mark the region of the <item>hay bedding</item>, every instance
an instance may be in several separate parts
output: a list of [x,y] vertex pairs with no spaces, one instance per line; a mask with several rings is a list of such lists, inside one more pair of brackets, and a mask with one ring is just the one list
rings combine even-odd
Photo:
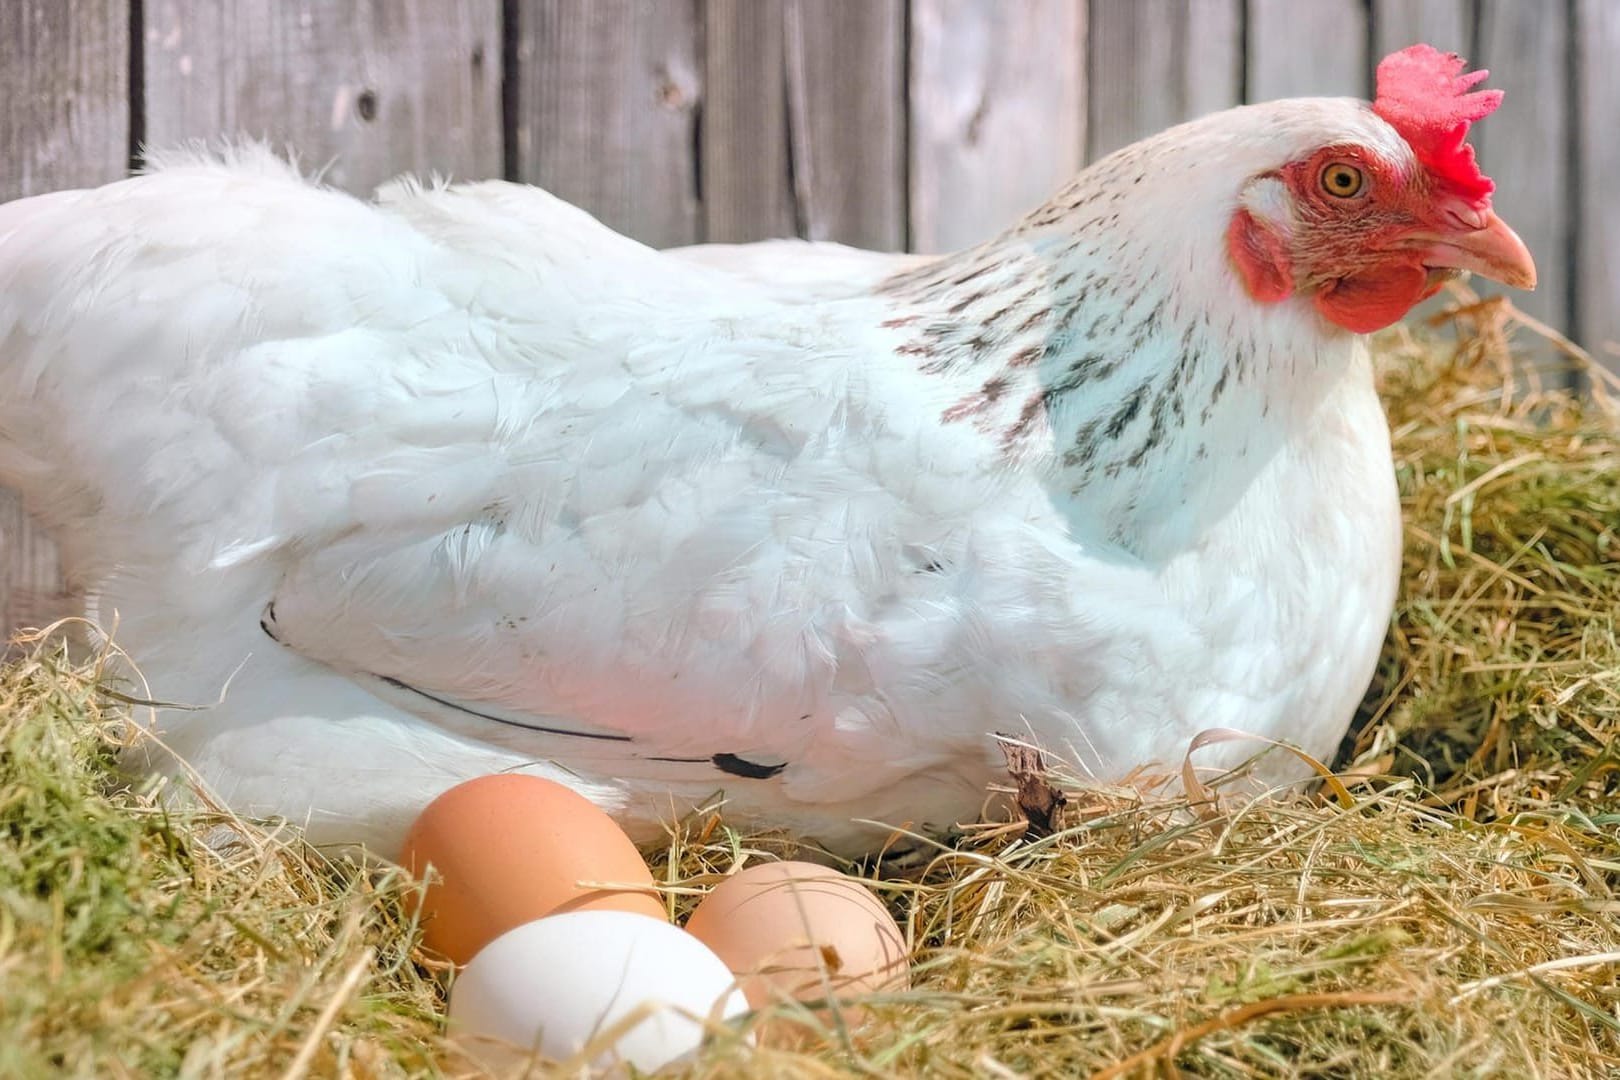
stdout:
[[[1017,825],[978,826],[919,873],[880,885],[915,944],[915,989],[870,1003],[864,1026],[792,1013],[812,1034],[796,1049],[749,1050],[724,1039],[690,1070],[693,1075],[1434,1076],[1620,1076],[1620,424],[1602,402],[1544,389],[1505,359],[1517,316],[1502,303],[1463,308],[1461,346],[1422,345],[1403,331],[1383,341],[1383,367],[1408,531],[1403,592],[1376,682],[1339,762],[1349,798],[1249,803],[1239,777],[1194,806],[1178,777],[1125,790],[1071,789],[1056,833],[1036,840]],[[112,770],[122,714],[89,668],[43,646],[0,680],[0,1076],[383,1076],[457,1074],[437,1031],[442,994],[401,913],[402,880],[307,849],[293,831],[237,822],[221,811],[166,811],[152,793],[129,791]],[[781,853],[785,840],[735,835],[702,817],[684,824],[653,859],[674,913],[739,860]]]

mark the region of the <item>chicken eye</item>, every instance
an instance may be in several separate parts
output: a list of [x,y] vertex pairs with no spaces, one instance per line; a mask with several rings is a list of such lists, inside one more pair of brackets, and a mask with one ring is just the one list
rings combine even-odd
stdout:
[[1364,176],[1358,168],[1342,163],[1330,163],[1322,170],[1320,182],[1322,189],[1330,195],[1339,198],[1353,198],[1362,191],[1364,184]]

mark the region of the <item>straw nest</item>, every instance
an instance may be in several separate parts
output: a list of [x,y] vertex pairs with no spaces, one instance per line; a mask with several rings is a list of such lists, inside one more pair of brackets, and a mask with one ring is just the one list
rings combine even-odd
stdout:
[[[1119,790],[1072,789],[1057,832],[1036,840],[1016,824],[978,826],[911,874],[877,884],[914,944],[914,988],[867,1003],[863,1017],[784,1011],[775,1030],[798,1024],[805,1035],[752,1050],[723,1035],[689,1071],[695,1075],[931,1074],[970,1076],[1616,1076],[1620,1066],[1620,427],[1599,392],[1578,398],[1507,362],[1507,339],[1525,325],[1503,302],[1454,310],[1462,344],[1423,344],[1401,330],[1380,350],[1408,532],[1403,592],[1375,684],[1336,765],[1344,783],[1310,799],[1249,801],[1240,780],[1190,791],[1176,778]],[[89,667],[43,645],[0,679],[0,1076],[380,1076],[454,1074],[460,1067],[439,1033],[444,991],[400,905],[408,885],[394,872],[322,856],[290,830],[237,821],[222,811],[178,811],[122,784],[113,766],[124,717]],[[785,849],[781,838],[739,836],[699,816],[650,856],[677,916],[721,873]]]

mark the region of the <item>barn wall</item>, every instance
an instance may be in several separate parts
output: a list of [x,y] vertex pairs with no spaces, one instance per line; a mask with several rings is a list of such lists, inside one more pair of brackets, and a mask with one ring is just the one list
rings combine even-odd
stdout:
[[[285,145],[334,184],[362,193],[401,171],[540,183],[655,246],[796,234],[886,249],[944,250],[982,239],[1038,202],[1084,162],[1177,121],[1243,101],[1306,92],[1367,94],[1371,59],[1417,39],[1465,52],[1510,93],[1501,114],[1479,130],[1481,154],[1500,185],[1496,203],[1538,253],[1544,287],[1514,300],[1600,352],[1620,334],[1620,202],[1608,191],[1620,161],[1613,120],[1620,103],[1620,0],[5,0],[0,18],[0,200],[112,179],[139,163],[140,146],[239,133]],[[63,608],[54,549],[0,492],[0,629],[44,621]]]

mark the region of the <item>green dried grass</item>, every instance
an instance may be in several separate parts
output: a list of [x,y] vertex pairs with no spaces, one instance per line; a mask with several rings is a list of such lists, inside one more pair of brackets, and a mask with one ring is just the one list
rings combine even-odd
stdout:
[[[98,690],[98,670],[71,663],[59,646],[14,665],[0,681],[0,1077],[278,1076],[302,1054],[324,1075],[392,1059],[387,1074],[430,1072],[432,1048],[420,1036],[435,1025],[439,994],[430,976],[413,962],[411,929],[400,916],[401,876],[329,861],[286,830],[272,832],[213,809],[172,809],[121,784],[114,757],[128,725]],[[343,994],[339,1039],[324,1039],[320,1015],[351,975],[364,992]]]
[[[879,884],[916,947],[914,989],[871,1001],[857,1028],[783,1008],[779,1020],[813,1031],[802,1050],[716,1045],[691,1075],[1067,1075],[1596,1077],[1620,1072],[1620,429],[1611,413],[1526,379],[1506,362],[1511,309],[1492,303],[1469,309],[1457,351],[1397,333],[1384,342],[1385,380],[1408,532],[1404,587],[1378,679],[1339,764],[1355,777],[1354,804],[1225,801],[1193,807],[1173,784],[1146,791],[1078,791],[1060,834],[1031,842],[1015,826],[980,826],[908,879]],[[97,673],[45,649],[0,679],[0,1076],[395,1076],[457,1071],[437,1033],[442,994],[401,911],[399,878],[312,852],[288,829],[272,833],[217,810],[175,811],[125,787],[112,766],[124,716],[97,688]],[[737,862],[790,850],[779,837],[734,835],[713,819],[687,822],[652,859],[677,913]]]

